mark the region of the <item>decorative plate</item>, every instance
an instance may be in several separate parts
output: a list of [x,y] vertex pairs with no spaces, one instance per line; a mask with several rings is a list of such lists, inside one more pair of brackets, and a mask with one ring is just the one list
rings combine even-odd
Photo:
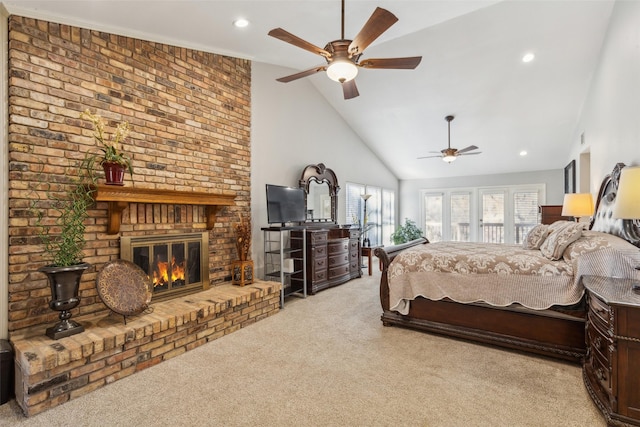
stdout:
[[96,280],[96,285],[98,293],[105,305],[113,311],[124,316],[136,315],[144,311],[149,305],[152,295],[150,278],[140,267],[129,261],[119,259],[108,263],[104,267],[98,274]]

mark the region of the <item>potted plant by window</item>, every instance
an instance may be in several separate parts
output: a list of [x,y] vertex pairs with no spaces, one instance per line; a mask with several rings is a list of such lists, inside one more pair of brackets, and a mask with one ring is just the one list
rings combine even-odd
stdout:
[[132,162],[129,156],[123,153],[120,147],[125,139],[129,135],[130,129],[129,123],[125,121],[118,124],[114,133],[108,139],[105,133],[105,123],[101,116],[97,114],[93,114],[87,109],[81,114],[81,118],[91,122],[93,129],[93,137],[99,143],[102,154],[98,159],[98,163],[103,167],[105,175],[105,183],[108,185],[124,185],[124,176],[126,169],[132,178],[133,173]]
[[[47,201],[34,200],[34,207],[37,216],[36,226],[45,251],[45,258],[51,262],[38,270],[47,275],[52,296],[49,306],[52,310],[59,311],[59,322],[46,330],[46,335],[53,339],[63,338],[83,331],[84,327],[71,319],[71,310],[80,303],[79,286],[82,275],[91,265],[82,261],[85,242],[85,221],[88,216],[88,210],[94,203],[93,194],[95,190],[95,176],[93,172],[93,159],[85,158],[75,175],[69,175],[65,193],[56,192],[50,187],[46,187]],[[47,216],[53,218],[45,218],[45,212],[55,212]]]
[[400,226],[391,234],[391,238],[395,245],[399,244],[423,237],[423,233],[421,229],[417,226],[415,222],[405,217],[405,224]]

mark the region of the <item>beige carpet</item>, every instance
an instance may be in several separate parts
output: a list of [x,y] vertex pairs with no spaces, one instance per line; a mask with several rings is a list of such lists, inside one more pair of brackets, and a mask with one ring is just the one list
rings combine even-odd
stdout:
[[291,297],[279,314],[58,407],[28,419],[23,417],[14,400],[0,407],[0,425],[32,426],[308,426],[605,426],[603,419],[590,400],[582,382],[580,367],[569,364],[394,327],[383,327],[379,319],[381,312],[378,300],[379,271],[371,278],[365,277],[303,299]]

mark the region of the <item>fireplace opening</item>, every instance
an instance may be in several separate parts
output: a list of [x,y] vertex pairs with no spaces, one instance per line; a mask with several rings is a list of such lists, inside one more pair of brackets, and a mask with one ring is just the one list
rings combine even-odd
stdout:
[[163,300],[209,288],[208,267],[208,232],[187,234],[154,236],[126,237],[121,237],[121,258],[128,260],[141,267],[151,279],[153,287],[152,301]]

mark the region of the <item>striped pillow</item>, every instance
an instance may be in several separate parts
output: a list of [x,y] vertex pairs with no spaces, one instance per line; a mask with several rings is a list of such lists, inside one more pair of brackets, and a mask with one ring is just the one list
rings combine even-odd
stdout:
[[540,248],[541,253],[547,258],[551,260],[557,260],[561,259],[566,248],[572,243],[581,237],[584,226],[582,223],[571,223],[553,231],[542,244]]
[[548,225],[542,224],[538,224],[529,231],[525,238],[523,242],[523,249],[539,249],[543,243],[550,232]]

